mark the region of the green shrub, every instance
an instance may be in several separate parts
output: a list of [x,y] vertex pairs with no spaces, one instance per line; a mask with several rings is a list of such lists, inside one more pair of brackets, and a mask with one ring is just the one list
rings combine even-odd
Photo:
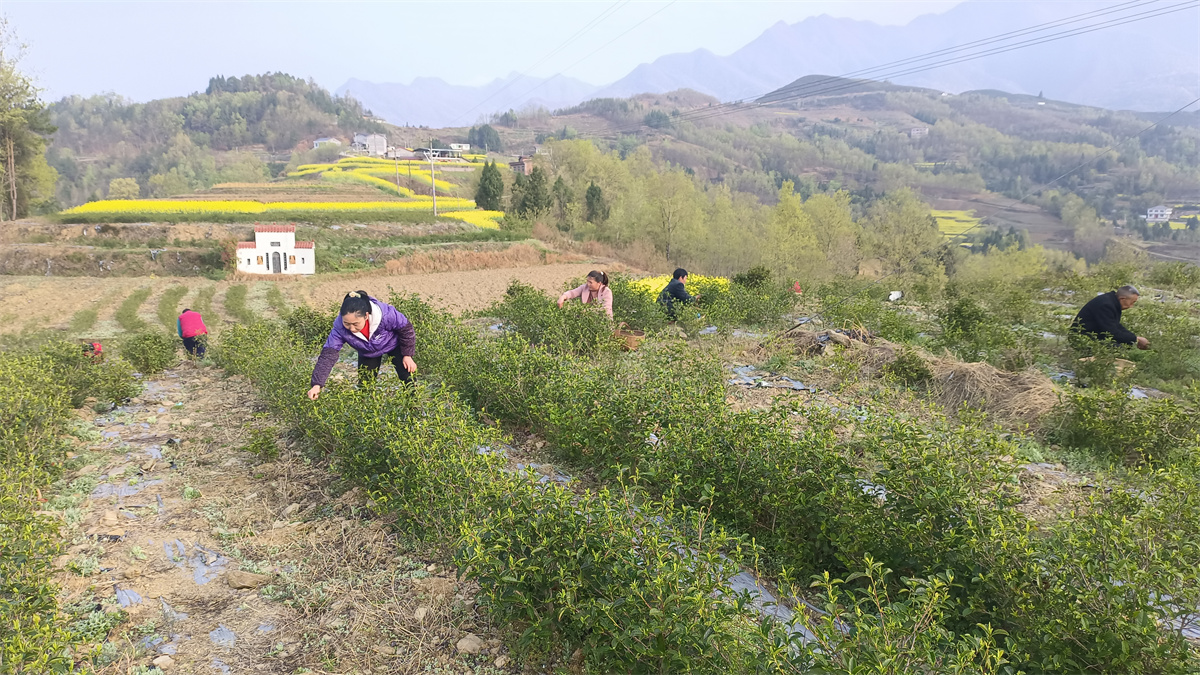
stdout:
[[944,574],[926,578],[906,578],[898,586],[890,578],[891,572],[868,557],[865,572],[849,574],[844,580],[827,574],[817,577],[812,586],[821,590],[823,615],[817,617],[801,612],[801,619],[815,637],[814,642],[804,653],[803,672],[834,673],[920,673],[956,675],[1010,673],[1010,656],[1006,651],[1002,631],[996,631],[985,625],[975,634],[957,635],[945,627],[956,610],[950,593],[956,584],[952,574]]
[[575,302],[565,303],[560,309],[555,301],[534,287],[514,280],[509,286],[503,299],[488,309],[487,313],[500,319],[533,344],[540,344],[556,352],[587,354],[596,354],[615,349],[616,343],[612,336],[613,326],[604,313],[598,306]]
[[855,284],[843,283],[821,286],[816,292],[821,304],[819,313],[828,326],[845,329],[865,329],[876,335],[895,342],[915,342],[926,328],[917,317],[886,301],[887,289],[878,285],[859,286],[856,291]]
[[129,362],[122,359],[108,358],[101,362],[97,362],[83,352],[78,344],[64,341],[56,341],[45,346],[42,351],[48,359],[56,378],[66,387],[71,405],[76,408],[81,407],[87,398],[94,397],[100,402],[116,404],[137,395],[141,386],[134,380]]
[[902,383],[910,386],[928,381],[933,378],[933,373],[928,364],[918,353],[910,349],[902,349],[896,355],[896,359],[884,366],[884,372]]
[[1164,262],[1154,264],[1147,275],[1147,279],[1151,284],[1181,292],[1185,292],[1200,287],[1200,267],[1193,263],[1181,262]]
[[161,331],[149,330],[134,335],[124,340],[120,347],[121,355],[130,362],[136,370],[145,375],[158,373],[178,363],[178,357],[177,353],[178,345],[177,339]]
[[[758,652],[742,642],[737,629],[746,620],[738,602],[714,594],[733,570],[738,543],[723,534],[704,512],[675,508],[670,501],[644,502],[629,491],[578,493],[556,484],[541,485],[528,476],[505,472],[506,458],[482,448],[502,448],[507,439],[497,429],[478,424],[453,391],[441,386],[351,388],[331,385],[315,405],[299,396],[293,384],[312,368],[304,349],[282,338],[278,326],[237,326],[223,332],[217,352],[226,370],[247,375],[270,405],[316,446],[332,454],[337,472],[365,487],[376,508],[396,515],[399,527],[412,536],[442,545],[455,544],[457,563],[479,583],[488,608],[515,635],[518,653],[548,662],[583,647],[586,661],[596,672],[731,671]],[[437,313],[412,312],[417,326],[440,330],[425,319]],[[639,601],[624,602],[633,593]]]
[[119,326],[126,331],[133,332],[144,329],[147,325],[137,314],[140,307],[151,294],[153,289],[149,287],[144,287],[133,292],[122,301],[115,313],[115,318]]
[[937,317],[942,331],[935,341],[935,347],[947,349],[960,359],[970,362],[985,361],[997,366],[1015,370],[1032,365],[1036,334],[1019,323],[1024,306],[1014,307],[1004,301],[1014,296],[996,292],[989,297],[991,306],[971,295],[952,295]]
[[[0,353],[0,577],[3,581],[0,603],[0,671],[20,673],[72,672],[73,662],[71,645],[75,638],[65,625],[57,603],[57,590],[52,583],[54,557],[61,553],[62,545],[58,535],[58,521],[37,513],[37,490],[44,490],[59,473],[67,446],[60,440],[69,430],[71,398],[104,393],[78,389],[87,386],[81,378],[65,382],[64,377],[73,367],[73,358],[66,358],[63,344],[52,345],[49,355]],[[121,388],[121,383],[99,378],[111,392]]]
[[1054,411],[1053,438],[1062,445],[1086,451],[1105,462],[1159,462],[1170,461],[1200,444],[1200,419],[1195,405],[1169,398],[1157,399],[1132,399],[1125,390],[1090,389],[1066,391]]
[[625,275],[613,274],[610,278],[609,287],[613,294],[614,323],[624,323],[632,329],[653,332],[663,329],[667,324],[667,317],[655,298],[633,287],[631,283],[634,279]]
[[737,285],[752,289],[762,289],[768,287],[772,280],[773,276],[769,268],[759,265],[748,269],[743,272],[737,274],[732,277],[732,282]]
[[322,312],[307,305],[300,305],[290,310],[287,314],[285,320],[287,328],[303,344],[310,347],[322,345],[332,329],[336,309]]
[[71,334],[78,335],[90,330],[94,325],[98,317],[98,310],[95,308],[88,308],[79,310],[73,314],[68,329]]
[[789,288],[764,280],[759,284],[752,286],[735,283],[731,284],[728,290],[711,300],[702,297],[700,306],[704,308],[706,321],[719,326],[769,326],[779,323],[784,315],[793,310],[799,297]]
[[157,304],[157,317],[160,323],[170,332],[175,332],[177,328],[177,320],[179,315],[177,311],[179,302],[188,293],[188,287],[180,285],[170,287],[164,291]]

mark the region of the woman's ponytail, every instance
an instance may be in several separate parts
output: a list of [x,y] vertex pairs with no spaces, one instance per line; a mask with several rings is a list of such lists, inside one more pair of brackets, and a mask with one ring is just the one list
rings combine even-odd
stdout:
[[609,286],[609,277],[605,272],[593,270],[587,276],[587,278],[594,280],[605,286]]

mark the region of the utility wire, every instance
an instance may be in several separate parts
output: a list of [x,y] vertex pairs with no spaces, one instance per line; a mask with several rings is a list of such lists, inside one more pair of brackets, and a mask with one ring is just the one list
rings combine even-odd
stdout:
[[[896,72],[882,74],[883,79],[923,72],[985,57],[1017,50],[1126,24],[1166,15],[1194,8],[1200,5],[1196,0],[1190,0],[1168,8],[1162,8],[1094,25],[1047,36],[940,62]],[[701,114],[684,118],[690,120],[706,119],[747,109],[764,107],[773,104],[801,98],[805,96],[823,95],[860,86],[864,83],[860,80],[842,83],[813,92],[806,91],[776,98],[769,94],[747,107],[708,114],[707,109],[700,109]]]
[[523,99],[539,89],[555,77],[561,75],[607,47],[619,39],[645,23],[675,4],[679,0],[671,0],[670,2],[613,38],[599,47],[563,69],[540,84],[522,94],[522,95],[510,100],[514,101]]
[[632,0],[619,0],[611,5],[565,40],[559,46],[536,61],[516,77],[488,96],[461,114],[453,120],[450,126],[454,126],[457,122],[527,76],[537,67],[559,53],[589,30],[614,14]]
[[[874,79],[873,72],[925,60],[975,47],[1004,41],[1025,34],[1033,33],[1111,13],[1125,11],[1132,5],[1143,5],[1152,4],[1160,0],[1131,0],[1113,7],[1087,12],[1040,24],[950,47],[937,50],[920,55],[821,79],[801,85],[794,83],[753,98],[761,99],[774,94],[782,95],[798,88],[810,88],[827,84],[840,82],[846,78],[859,78]],[[745,99],[739,100],[704,109],[705,112],[719,108],[740,105]]]
[[[884,73],[884,77],[912,74],[1032,46],[1169,14],[1194,8],[1200,4],[1195,0],[1184,2],[1114,19],[984,51],[896,72]],[[696,110],[676,116],[676,120],[698,121],[807,96],[818,96],[864,85],[862,80],[848,82],[841,77],[824,79],[820,82],[832,81],[836,84],[823,87],[815,83],[794,86],[790,95],[779,97],[772,96],[773,92],[763,95],[758,103],[750,104],[734,103]],[[619,134],[639,129],[642,125],[615,130]],[[885,65],[871,70],[881,70],[895,66]]]

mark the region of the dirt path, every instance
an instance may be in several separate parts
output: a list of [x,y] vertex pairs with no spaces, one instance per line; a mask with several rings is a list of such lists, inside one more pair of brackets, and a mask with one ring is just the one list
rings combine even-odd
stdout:
[[[505,672],[508,659],[474,610],[474,588],[459,584],[436,554],[403,546],[382,520],[375,520],[357,491],[335,477],[320,458],[305,457],[266,417],[246,384],[217,370],[184,365],[149,381],[141,397],[105,415],[81,409],[81,438],[67,476],[48,497],[46,509],[62,518],[69,550],[56,561],[65,607],[94,630],[94,645],[77,652],[81,659],[89,655],[102,674],[128,673],[138,666],[160,665],[165,673],[313,673]],[[456,645],[470,632],[482,637],[481,653],[461,654]]]

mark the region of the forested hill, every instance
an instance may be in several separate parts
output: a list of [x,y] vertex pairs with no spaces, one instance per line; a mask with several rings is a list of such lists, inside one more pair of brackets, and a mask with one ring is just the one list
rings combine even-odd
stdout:
[[[56,196],[62,206],[74,205],[105,194],[111,178],[132,177],[138,181],[144,197],[177,194],[224,180],[260,180],[266,177],[269,155],[285,156],[314,136],[351,134],[358,131],[381,131],[379,123],[364,118],[363,106],[352,98],[335,96],[315,83],[282,73],[236,77],[213,77],[204,93],[137,104],[112,94],[89,97],[69,96],[49,106],[52,123],[58,127],[47,153],[48,162],[60,172]],[[242,153],[224,153],[237,150],[249,150]]]

